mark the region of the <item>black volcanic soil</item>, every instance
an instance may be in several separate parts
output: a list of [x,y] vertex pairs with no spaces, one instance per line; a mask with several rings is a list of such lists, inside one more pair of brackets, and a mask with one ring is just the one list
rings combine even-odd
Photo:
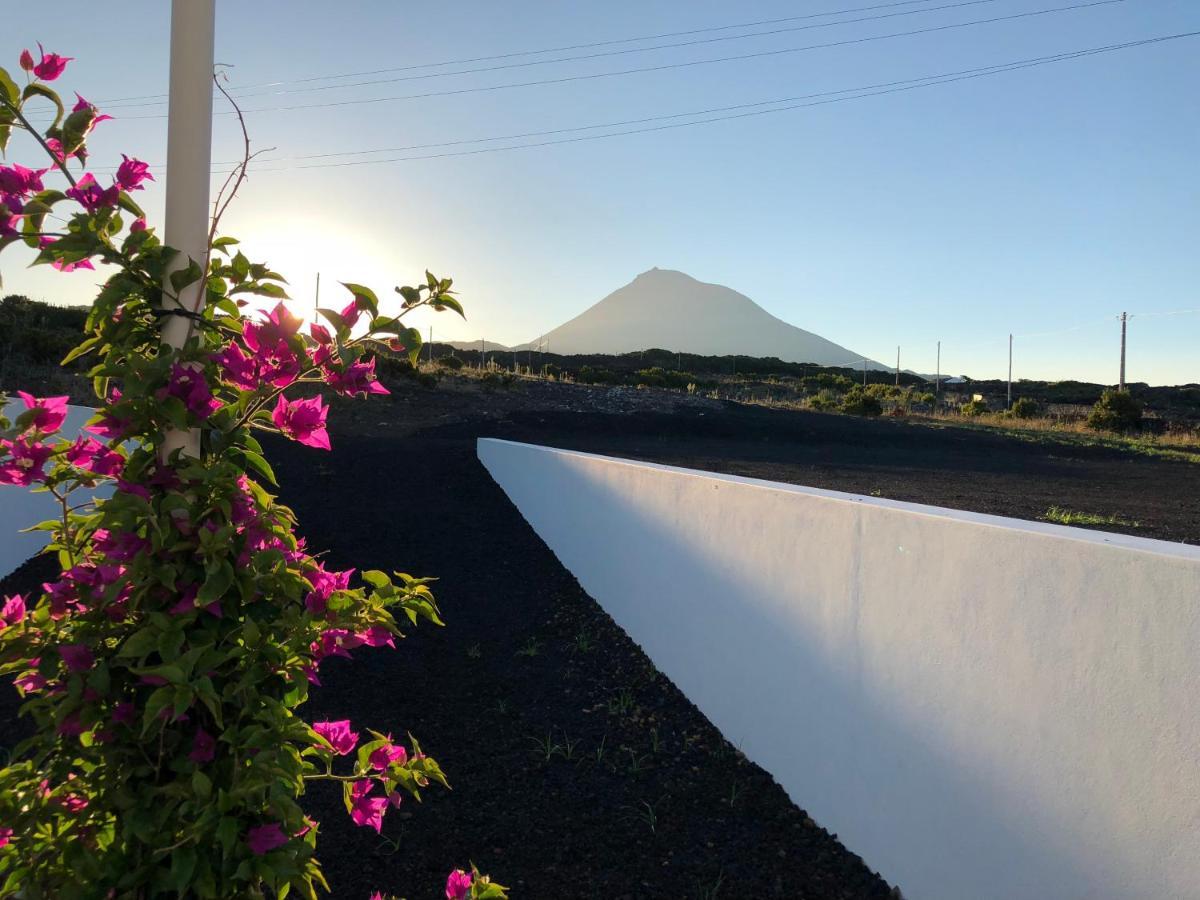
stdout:
[[[396,384],[394,397],[335,408],[332,454],[271,442],[283,500],[295,508],[312,547],[329,549],[330,565],[387,568],[441,577],[436,587],[447,627],[418,629],[395,651],[361,651],[353,661],[329,660],[307,712],[311,719],[350,717],[355,726],[414,733],[447,770],[454,791],[430,790],[423,805],[409,803],[387,818],[383,839],[350,823],[336,792],[313,789],[309,807],[321,824],[321,856],[336,897],[363,898],[376,888],[416,897],[440,897],[447,869],[473,861],[525,898],[864,898],[893,896],[890,888],[791,801],[766,773],[740,756],[581,589],[519,516],[474,458],[475,437],[494,436],[1035,519],[1051,505],[1137,520],[1135,534],[1200,543],[1200,466],[1098,448],[1029,443],[978,432],[749,407],[657,392],[532,384],[488,391],[457,380],[434,391]],[[48,576],[42,560],[0,583],[0,591],[27,590]],[[16,692],[0,692],[0,722],[12,722]],[[3,744],[12,745],[17,729],[5,728]]]

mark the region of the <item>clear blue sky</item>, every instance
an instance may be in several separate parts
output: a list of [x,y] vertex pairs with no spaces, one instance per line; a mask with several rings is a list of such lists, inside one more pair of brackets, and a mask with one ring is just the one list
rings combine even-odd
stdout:
[[[471,321],[435,320],[435,337],[518,343],[535,338],[654,265],[734,287],[780,317],[879,360],[893,360],[899,343],[904,367],[932,372],[936,340],[943,341],[942,371],[992,377],[1004,375],[1009,331],[1017,333],[1015,376],[1115,381],[1119,333],[1115,315],[1200,308],[1199,37],[942,86],[702,126],[534,149],[355,167],[308,169],[264,161],[226,222],[252,256],[269,260],[292,280],[294,295],[310,303],[313,277],[362,281],[385,291],[431,268],[459,284]],[[890,82],[1200,28],[1197,0],[1128,0],[1116,4],[857,45],[561,84],[323,109],[248,112],[253,142],[281,157],[450,141],[619,121]],[[657,34],[880,4],[888,0],[798,2],[491,2],[429,3],[218,0],[217,59],[232,64],[233,87]],[[166,92],[169,13],[165,0],[97,4],[65,0],[49,15],[8,20],[1,54],[13,70],[19,49],[36,41],[78,59],[59,83],[97,101]],[[408,94],[665,64],[835,41],[1064,6],[1083,0],[993,0],[970,7],[667,50],[354,88],[244,98],[247,109]],[[1133,318],[1130,327],[1129,378],[1157,383],[1200,382],[1200,314]],[[165,120],[155,106],[123,109],[97,133],[92,149],[100,171],[127,152],[157,164],[165,161]],[[58,302],[88,302],[97,277],[24,269],[18,250],[3,256],[4,289]],[[214,135],[214,159],[236,159],[239,141],[231,118],[219,116]],[[849,18],[955,3],[931,0]],[[157,187],[143,197],[157,219],[163,196]],[[694,35],[694,39],[768,30],[761,27]],[[375,78],[448,71],[445,66]],[[623,50],[667,41],[597,47]]]

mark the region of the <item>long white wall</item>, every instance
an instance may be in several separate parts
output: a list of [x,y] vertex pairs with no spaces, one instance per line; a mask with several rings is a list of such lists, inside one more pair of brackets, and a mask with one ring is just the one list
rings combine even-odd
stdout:
[[[22,563],[45,547],[49,539],[46,532],[19,533],[24,529],[55,516],[59,510],[58,501],[46,492],[37,493],[31,488],[0,485],[0,577],[9,574]],[[63,437],[73,439],[96,410],[86,407],[72,405],[60,432]],[[26,409],[19,400],[8,405],[4,411],[11,420]],[[85,491],[72,495],[74,503],[83,500]]]
[[995,898],[1200,898],[1200,548],[485,439],[478,456],[524,516],[579,581],[726,736],[778,779],[795,801],[913,899]]

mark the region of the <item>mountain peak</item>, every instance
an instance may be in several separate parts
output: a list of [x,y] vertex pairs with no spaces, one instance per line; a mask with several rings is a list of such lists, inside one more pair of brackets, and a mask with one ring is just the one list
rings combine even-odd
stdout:
[[[859,367],[863,357],[839,345],[776,318],[750,298],[726,286],[703,282],[681,271],[655,267],[639,274],[630,282],[545,336],[555,352],[568,354],[621,353],[657,348],[707,355],[744,355],[779,358],[784,361]],[[886,367],[868,360],[867,366],[881,369]]]

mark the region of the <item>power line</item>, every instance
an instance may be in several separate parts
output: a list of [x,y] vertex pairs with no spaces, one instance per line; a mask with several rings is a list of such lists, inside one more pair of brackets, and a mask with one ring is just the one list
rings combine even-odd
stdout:
[[[304,161],[381,153],[396,153],[556,135],[607,128],[614,128],[784,104],[804,100],[848,94],[977,74],[996,74],[1002,71],[1067,60],[1181,37],[1187,35],[1173,35],[1019,60],[1010,62],[855,87],[684,112],[555,129],[514,133],[503,135],[430,143],[291,156],[262,158],[263,163]],[[341,165],[359,165],[397,161],[393,160],[365,160],[356,162],[346,162]],[[236,165],[235,160],[217,165]],[[255,171],[277,171],[272,169],[258,169]]]
[[[346,100],[246,109],[244,113],[291,111],[339,107],[485,92],[515,88],[550,85],[693,67],[711,64],[777,56],[786,54],[848,46],[1014,20],[1122,3],[1126,0],[1092,0],[1087,2],[979,20],[935,26],[907,31],[849,39],[838,41],[714,58],[604,72],[487,86],[480,86],[387,97]],[[165,114],[124,117],[127,120],[164,118]],[[216,115],[234,115],[234,111],[225,111]]]
[[[857,88],[826,93],[843,94],[858,91],[850,96],[839,96],[765,109],[759,109],[728,115],[719,115],[687,122],[677,122],[594,135],[586,135],[501,147],[490,147],[384,159],[318,163],[272,169],[257,169],[260,173],[304,169],[345,167],[369,164],[380,164],[483,154],[605,139],[740,119],[907,91],[1029,68],[1129,48],[1200,35],[1198,31],[1147,39],[989,67],[983,70],[965,70],[945,76],[929,76],[914,83],[880,89]],[[674,118],[679,116],[667,116],[658,118]],[[585,128],[605,126],[581,126]]]
[[[720,116],[656,128],[637,129],[570,139],[490,148],[473,151],[384,159],[349,161],[306,166],[288,166],[270,169],[254,168],[255,172],[289,171],[294,168],[325,168],[390,163],[540,147],[558,144],[600,139],[723,121],[814,106],[823,103],[792,103],[796,101],[850,94],[837,100],[843,101],[932,86],[1028,68],[1200,35],[1199,31],[1161,36],[950,72],[803,95],[604,123],[433,143],[294,156],[263,158],[264,162],[285,162],[439,148],[552,135],[664,121],[767,106],[776,107],[742,115]],[[1140,315],[1172,315],[1200,311],[1196,310],[1181,310],[1167,313],[1153,313]],[[164,166],[152,165],[155,172],[163,173]],[[238,165],[233,160],[215,165]],[[216,170],[213,174],[226,174],[225,170]]]
[[1186,309],[1170,311],[1142,313],[1129,313],[1128,318],[1143,318],[1171,316],[1200,313],[1200,308],[1194,308],[1192,309]]
[[[999,2],[1001,0],[961,0],[954,3],[920,9],[902,11],[839,21],[792,26],[744,34],[720,36],[652,46],[609,50],[580,55],[516,62],[443,72],[413,74],[382,79],[253,93],[247,93],[248,87],[237,92],[238,98],[262,96],[279,96],[299,93],[373,86],[409,81],[448,77],[595,59],[689,47],[721,42],[740,40],[846,25],[948,10]],[[164,105],[165,101],[122,105],[107,104],[105,109],[120,108],[129,109]]]
[[[897,2],[817,13],[679,31],[521,51],[370,70],[314,76],[304,78],[255,83],[243,86],[243,89],[279,86],[340,78],[359,77],[452,65],[460,65],[555,52],[561,52],[653,40],[776,24],[793,21],[893,8],[931,2],[933,0],[901,0]],[[153,94],[103,100],[100,104],[107,105],[126,101],[165,98],[167,94]]]

